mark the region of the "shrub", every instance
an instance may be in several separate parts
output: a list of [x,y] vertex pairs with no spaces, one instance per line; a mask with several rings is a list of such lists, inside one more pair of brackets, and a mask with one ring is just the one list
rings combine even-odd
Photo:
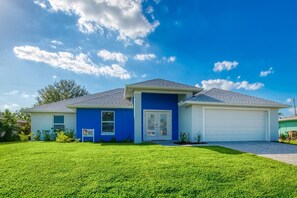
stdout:
[[180,142],[187,142],[188,140],[187,134],[182,132],[180,134]]
[[19,135],[21,141],[25,142],[29,141],[31,134],[31,133],[28,135],[23,132],[22,131]]
[[50,130],[43,130],[44,141],[50,141],[52,137],[51,138]]
[[200,130],[197,135],[197,142],[200,143],[201,139],[201,137]]
[[65,133],[66,132],[60,131],[62,132],[57,133],[56,142],[63,143],[69,142],[73,141],[73,138],[68,137]]
[[282,141],[283,141],[287,140],[288,136],[288,135],[287,131],[286,133],[282,133],[279,135],[279,139]]
[[41,137],[41,133],[40,130],[37,130],[36,135],[33,136],[33,139],[36,141],[40,141]]

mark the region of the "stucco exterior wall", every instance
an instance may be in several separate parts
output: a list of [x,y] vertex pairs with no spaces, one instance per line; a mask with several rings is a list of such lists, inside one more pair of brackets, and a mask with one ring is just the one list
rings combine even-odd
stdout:
[[178,111],[179,119],[179,126],[178,135],[180,138],[180,133],[182,132],[188,134],[186,135],[190,134],[191,136],[192,128],[192,108],[190,107],[179,107],[179,113]]
[[[112,137],[116,137],[116,141],[124,141],[129,139],[129,140],[133,141],[134,137],[134,120],[133,109],[77,109],[76,113],[77,125],[77,135],[76,137],[82,140],[82,129],[94,129],[94,138],[96,142],[102,141],[102,140],[106,141],[110,141]],[[101,134],[101,111],[114,111],[115,113],[115,134],[113,135],[107,135]],[[84,139],[88,141],[88,138]]]
[[72,129],[76,131],[76,118],[75,113],[31,113],[31,131],[34,133],[36,133],[39,129],[40,131],[45,130],[51,130],[52,127],[53,129],[53,116],[56,115],[64,115],[64,121],[65,129],[73,130]]
[[289,131],[297,131],[297,120],[293,120],[291,121],[283,121],[279,122],[279,134],[281,133],[285,133]]

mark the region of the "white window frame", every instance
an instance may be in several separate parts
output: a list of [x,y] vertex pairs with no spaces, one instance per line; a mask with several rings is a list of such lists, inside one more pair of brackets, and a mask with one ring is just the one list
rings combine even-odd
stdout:
[[[63,125],[64,127],[64,131],[66,129],[65,124],[65,115],[59,114],[57,115],[53,115],[53,132],[55,132],[55,125]],[[63,116],[63,118],[64,122],[62,123],[55,123],[55,118],[54,120],[55,116]]]
[[[101,111],[101,135],[115,135],[115,129],[116,131],[115,126],[115,111],[111,111],[105,110],[106,111]],[[113,123],[114,125],[114,132],[103,132],[103,123]],[[113,114],[113,121],[103,121],[103,117],[102,114],[106,112],[112,112]]]

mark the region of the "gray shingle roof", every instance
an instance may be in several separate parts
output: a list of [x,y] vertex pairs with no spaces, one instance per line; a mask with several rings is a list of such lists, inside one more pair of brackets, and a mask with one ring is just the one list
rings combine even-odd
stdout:
[[[110,101],[109,106],[113,104],[117,104],[117,106],[123,105],[125,106],[128,104],[124,103],[120,103],[123,102],[119,99],[125,100],[123,96],[124,89],[116,89],[112,90],[88,95],[70,99],[65,100],[48,104],[46,104],[30,108],[23,110],[25,112],[53,112],[62,113],[60,112],[67,113],[74,113],[74,110],[67,107],[74,104],[78,104],[84,101],[92,100],[93,99],[100,100],[100,98],[103,98],[105,102],[104,104],[107,105],[107,100]],[[118,99],[116,99],[116,96],[118,96]]]
[[175,82],[158,78],[159,79],[154,79],[137,83],[126,85],[129,87],[144,87],[161,88],[169,88],[186,89],[192,89],[197,91],[201,90],[199,88],[192,86]]
[[124,89],[117,89],[112,92],[105,92],[107,93],[103,95],[99,95],[90,99],[85,100],[75,103],[70,104],[69,106],[72,107],[109,107],[128,108],[132,108],[132,104],[130,100],[124,98]]
[[197,94],[192,98],[187,100],[187,101],[200,103],[207,103],[230,104],[239,105],[255,106],[276,107],[287,107],[287,105],[272,101],[256,97],[243,94],[231,91],[221,90],[223,89],[221,89],[214,88],[209,90],[205,90]]

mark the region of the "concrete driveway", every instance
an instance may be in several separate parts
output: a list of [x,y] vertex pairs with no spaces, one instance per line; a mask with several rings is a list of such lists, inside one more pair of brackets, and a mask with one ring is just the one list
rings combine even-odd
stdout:
[[259,156],[261,156],[269,158],[283,162],[295,165],[297,166],[297,145],[292,145],[274,142],[217,142],[215,143],[209,143],[212,145],[216,145],[225,147],[237,150],[244,152],[253,153]]

